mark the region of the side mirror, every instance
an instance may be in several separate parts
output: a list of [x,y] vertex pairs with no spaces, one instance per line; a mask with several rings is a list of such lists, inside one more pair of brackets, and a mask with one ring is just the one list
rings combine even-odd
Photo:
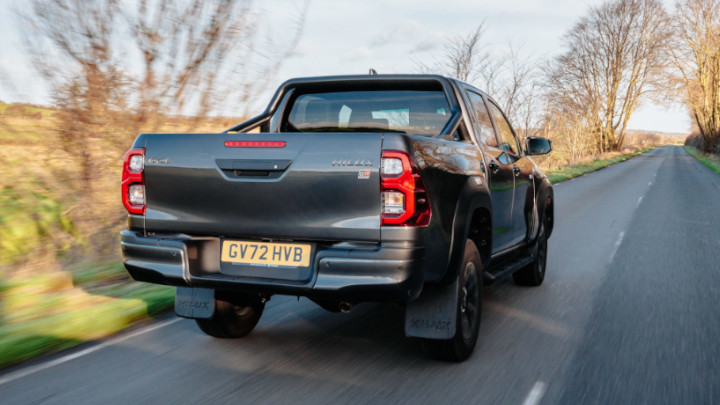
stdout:
[[537,137],[527,137],[526,140],[527,151],[528,155],[541,155],[549,153],[552,149],[552,144],[550,140],[545,138]]

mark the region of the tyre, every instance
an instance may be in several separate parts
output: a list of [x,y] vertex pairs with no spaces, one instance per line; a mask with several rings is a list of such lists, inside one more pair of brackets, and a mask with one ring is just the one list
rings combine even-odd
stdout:
[[482,264],[480,256],[474,243],[468,239],[465,247],[465,251],[457,285],[459,289],[459,297],[457,305],[457,318],[454,337],[446,340],[423,339],[423,346],[427,354],[435,359],[452,362],[460,362],[465,360],[472,354],[477,341],[481,319],[482,299]]
[[538,237],[534,247],[534,261],[528,265],[512,274],[514,280],[516,284],[526,286],[538,286],[542,284],[544,280],[546,270],[547,250],[547,237],[544,223],[542,223],[538,232]]
[[215,298],[215,311],[213,316],[208,319],[196,319],[196,322],[200,329],[207,335],[219,338],[238,338],[249,334],[254,328],[262,315],[265,304],[258,294],[242,293],[226,298]]

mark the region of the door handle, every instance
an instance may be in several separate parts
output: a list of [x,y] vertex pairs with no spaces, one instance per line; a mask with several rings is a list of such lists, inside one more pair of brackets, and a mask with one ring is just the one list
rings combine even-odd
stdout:
[[491,161],[489,164],[490,169],[493,174],[497,173],[498,172],[500,168],[498,164],[494,161]]
[[513,165],[513,171],[516,176],[519,176],[521,172],[521,170],[517,165]]

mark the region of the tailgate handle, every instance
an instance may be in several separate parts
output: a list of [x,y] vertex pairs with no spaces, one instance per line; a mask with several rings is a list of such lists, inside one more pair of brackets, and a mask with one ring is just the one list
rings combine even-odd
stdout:
[[218,159],[216,162],[219,168],[227,175],[234,178],[245,177],[261,177],[278,178],[290,165],[293,160],[262,160],[244,159],[240,160],[236,159]]

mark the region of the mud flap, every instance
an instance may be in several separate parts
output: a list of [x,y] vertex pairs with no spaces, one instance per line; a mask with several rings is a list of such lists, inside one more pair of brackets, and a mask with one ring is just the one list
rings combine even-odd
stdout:
[[214,289],[178,287],[176,291],[175,306],[175,313],[179,316],[187,318],[202,319],[208,319],[212,317],[214,313]]
[[418,299],[407,304],[405,319],[405,334],[409,337],[446,340],[454,337],[456,329],[458,301],[459,297],[458,288],[458,277],[455,282],[442,286],[436,286],[426,285]]

